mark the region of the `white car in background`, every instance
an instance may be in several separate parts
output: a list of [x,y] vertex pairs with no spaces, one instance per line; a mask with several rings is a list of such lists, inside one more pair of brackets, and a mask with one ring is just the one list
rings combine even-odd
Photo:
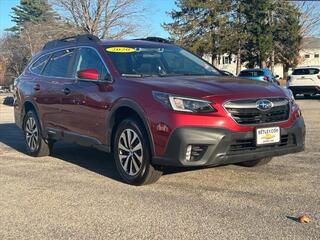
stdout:
[[288,79],[287,84],[287,88],[291,90],[292,91],[294,96],[298,94],[302,94],[307,97],[315,94],[320,93],[320,66],[309,66],[305,67],[301,67],[295,68],[291,75]]

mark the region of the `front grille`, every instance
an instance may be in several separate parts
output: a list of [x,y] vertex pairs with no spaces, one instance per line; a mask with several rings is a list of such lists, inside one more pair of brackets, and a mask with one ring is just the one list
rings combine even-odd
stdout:
[[229,112],[231,116],[237,123],[242,124],[255,124],[268,123],[279,122],[287,120],[289,116],[290,110],[290,106],[289,101],[285,98],[271,98],[267,99],[274,105],[271,109],[264,111],[259,110],[257,107],[257,103],[260,99],[247,100],[243,100],[229,101],[224,105],[225,109]]
[[281,139],[279,143],[268,145],[261,145],[257,146],[255,140],[256,139],[244,139],[236,140],[230,144],[228,151],[228,155],[233,155],[241,153],[241,154],[246,153],[256,152],[268,150],[273,150],[279,148],[294,146],[296,146],[296,140],[294,135],[290,134],[291,135],[285,135],[281,136]]

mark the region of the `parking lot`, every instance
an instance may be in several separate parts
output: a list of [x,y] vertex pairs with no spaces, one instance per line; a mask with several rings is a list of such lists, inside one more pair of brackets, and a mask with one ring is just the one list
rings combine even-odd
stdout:
[[[2,100],[0,95],[0,239],[320,239],[320,231],[320,97],[297,100],[303,111],[307,127],[306,152],[276,158],[267,166],[250,169],[233,165],[202,169],[166,169],[165,174],[156,184],[140,187],[129,186],[121,182],[111,156],[97,150],[66,143],[60,143],[55,146],[53,157],[33,158],[26,156],[22,132],[13,124],[13,108],[2,104]],[[311,222],[307,224],[298,223],[295,218],[301,215],[311,216]]]

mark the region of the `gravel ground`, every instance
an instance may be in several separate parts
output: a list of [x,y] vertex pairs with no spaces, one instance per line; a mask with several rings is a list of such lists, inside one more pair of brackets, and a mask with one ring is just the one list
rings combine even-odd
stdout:
[[[266,166],[250,169],[233,165],[189,171],[173,169],[167,169],[165,174],[156,184],[140,187],[129,186],[120,181],[111,156],[96,150],[65,143],[56,144],[53,157],[31,158],[24,154],[25,148],[21,132],[13,123],[13,108],[0,104],[0,239],[148,239],[320,239],[320,146],[319,142],[320,128],[320,98],[301,99],[297,101],[302,107],[307,126],[306,152],[276,158]],[[312,220],[309,224],[300,224],[294,219],[302,214],[310,216]]]

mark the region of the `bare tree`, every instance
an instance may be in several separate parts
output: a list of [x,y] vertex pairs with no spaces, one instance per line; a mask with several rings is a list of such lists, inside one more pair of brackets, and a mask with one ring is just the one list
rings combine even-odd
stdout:
[[3,75],[4,81],[12,80],[11,79],[20,75],[24,69],[26,65],[33,55],[37,52],[43,47],[45,43],[51,40],[81,33],[81,31],[77,29],[66,23],[57,21],[53,22],[41,21],[43,22],[34,23],[28,22],[23,25],[23,29],[18,35],[12,34],[8,34],[1,39],[0,44],[0,57],[1,55],[0,63],[3,67],[2,71],[4,71]]
[[302,28],[301,29],[301,35],[304,37],[312,35],[319,33],[320,29],[320,17],[319,13],[320,9],[320,2],[318,1],[295,1],[296,6],[297,5],[301,12],[300,20]]
[[73,23],[84,31],[98,36],[101,38],[111,38],[109,39],[121,38],[139,33],[144,18],[143,14],[144,10],[141,0],[51,0],[51,3],[65,13],[65,18]]
[[0,55],[0,86],[5,85],[6,81],[5,82],[6,67],[7,65],[4,57]]
[[3,40],[1,46],[1,50],[3,59],[3,63],[6,65],[5,68],[5,75],[9,75],[11,74],[17,76],[21,74],[25,65],[28,60],[27,59],[27,54],[28,56],[26,49],[20,39],[14,36],[7,35]]
[[56,39],[67,37],[78,34],[82,33],[84,32],[74,27],[69,24],[62,22],[46,23],[48,22],[40,22],[35,24],[33,23],[29,23],[25,24],[23,30],[19,36],[19,40],[24,43],[24,47],[27,51],[27,52],[30,57],[40,50],[44,45],[46,43],[51,40]]

